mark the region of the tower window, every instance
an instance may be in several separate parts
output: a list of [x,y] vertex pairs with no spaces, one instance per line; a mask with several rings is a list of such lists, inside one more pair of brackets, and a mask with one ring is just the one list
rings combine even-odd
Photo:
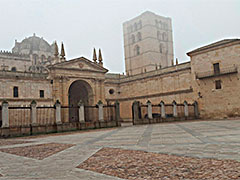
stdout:
[[220,74],[220,70],[219,63],[215,63],[214,65],[213,63],[214,73],[216,75]]
[[44,98],[44,90],[40,90],[40,98]]
[[168,40],[167,34],[164,32],[162,35],[163,40],[166,41]]
[[13,97],[19,97],[18,91],[18,87],[16,86],[14,86],[13,89]]
[[142,27],[142,21],[140,19],[139,24],[139,29],[143,28]]
[[137,31],[137,23],[134,23],[134,30]]
[[135,55],[140,55],[140,48],[137,44],[134,49],[135,53]]
[[160,32],[161,31],[157,31],[157,39],[162,40],[162,36]]
[[132,44],[136,43],[135,42],[135,35],[132,35],[131,38]]
[[159,48],[160,53],[163,53],[163,44],[161,44],[160,43]]
[[218,89],[222,89],[221,82],[221,80],[216,80],[215,83],[215,88]]
[[142,40],[142,36],[140,32],[139,31],[137,35],[138,41],[141,41]]

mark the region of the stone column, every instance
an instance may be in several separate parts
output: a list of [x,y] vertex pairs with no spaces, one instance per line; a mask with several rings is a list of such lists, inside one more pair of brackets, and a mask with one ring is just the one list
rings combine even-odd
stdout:
[[79,122],[82,122],[80,123],[85,122],[85,118],[84,109],[84,103],[80,100],[78,104],[79,108]]
[[7,101],[3,101],[2,104],[2,127],[4,128],[9,127],[9,114],[8,107],[9,105]]
[[118,101],[116,101],[115,104],[115,112],[116,118],[115,116],[117,122],[118,121],[120,120],[120,105]]
[[149,119],[153,119],[152,112],[152,104],[148,99],[147,103],[147,107],[148,117]]
[[161,110],[161,116],[162,118],[166,118],[165,109],[165,105],[163,101],[160,102]]
[[30,112],[31,116],[31,123],[32,125],[36,125],[37,123],[37,109],[36,108],[37,104],[35,100],[33,100],[30,105],[31,109],[31,114]]
[[61,118],[61,103],[57,100],[55,104],[56,109],[55,114],[56,112],[56,124],[61,124],[62,123]]
[[184,103],[184,113],[185,117],[188,117],[189,115],[188,104],[185,100]]
[[196,118],[200,117],[199,116],[198,104],[196,100],[194,103],[194,113]]
[[176,117],[178,116],[177,109],[177,105],[176,101],[173,101],[172,105],[173,103],[173,116]]
[[140,102],[134,101],[133,105],[132,109],[133,107],[133,120],[135,121],[139,120],[139,103]]
[[102,121],[100,122],[104,121],[103,110],[103,104],[101,100],[100,99],[98,103],[97,106],[98,104],[98,108],[99,112],[98,110],[99,121]]

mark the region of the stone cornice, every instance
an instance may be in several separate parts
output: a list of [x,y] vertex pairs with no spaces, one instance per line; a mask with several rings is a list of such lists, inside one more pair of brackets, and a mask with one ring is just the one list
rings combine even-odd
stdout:
[[205,46],[202,47],[187,53],[187,55],[191,57],[195,55],[202,54],[207,52],[216,50],[231,46],[238,44],[240,44],[240,39],[233,39],[231,40],[222,40],[222,43],[221,41]]
[[188,63],[183,63],[179,65],[165,68],[148,72],[146,73],[139,74],[132,76],[127,76],[119,78],[106,78],[105,84],[120,84],[132,82],[140,80],[142,80],[155,77],[161,77],[169,74],[182,72],[183,71],[189,71],[189,73],[191,69],[190,62],[186,62]]
[[159,97],[173,95],[187,93],[192,93],[193,91],[192,87],[191,87],[188,89],[180,90],[167,92],[152,94],[147,95],[139,96],[128,97],[124,98],[106,99],[106,101],[128,101],[142,99],[150,98]]

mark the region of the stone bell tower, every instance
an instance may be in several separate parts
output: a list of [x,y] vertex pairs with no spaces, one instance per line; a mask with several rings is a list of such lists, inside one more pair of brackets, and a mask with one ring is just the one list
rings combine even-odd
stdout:
[[172,27],[172,23],[170,18],[157,15],[151,12],[147,11],[139,16],[132,19],[128,21],[123,24],[124,42],[125,61],[126,75],[132,75],[154,70],[165,67],[170,66],[173,59],[173,48]]

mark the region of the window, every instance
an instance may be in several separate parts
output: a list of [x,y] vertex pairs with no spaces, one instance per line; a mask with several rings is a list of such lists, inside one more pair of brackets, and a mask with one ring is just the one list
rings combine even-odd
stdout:
[[135,36],[133,35],[131,36],[132,44],[136,43],[135,42]]
[[134,49],[134,54],[136,55],[140,55],[140,48],[137,44]]
[[18,87],[14,86],[13,89],[13,97],[18,97],[19,96],[18,93]]
[[109,92],[109,94],[114,94],[114,89],[110,89]]
[[167,34],[164,32],[162,35],[163,40],[166,41],[168,40]]
[[165,23],[163,25],[165,30],[166,29],[167,30],[168,29],[168,25],[169,24]]
[[142,36],[140,32],[139,33],[138,31],[137,36],[138,41],[141,41],[142,40]]
[[42,55],[41,58],[41,62],[42,64],[45,60],[46,59],[44,55]]
[[155,24],[158,28],[159,26],[158,20],[155,20]]
[[139,29],[143,28],[142,27],[142,21],[140,19],[139,24]]
[[44,98],[44,90],[40,90],[40,98]]
[[161,44],[160,43],[159,48],[160,53],[163,53],[163,44]]
[[157,32],[157,39],[162,40],[162,36],[160,32],[158,30]]
[[11,70],[12,72],[16,72],[17,71],[16,67],[12,67]]
[[163,22],[159,21],[159,26],[162,30],[162,23]]
[[38,55],[34,54],[33,57],[34,65],[38,64],[37,63]]
[[137,23],[134,23],[134,31],[137,31]]
[[216,80],[215,83],[215,88],[217,89],[221,89],[222,88],[221,84],[221,80]]
[[213,63],[214,73],[216,75],[220,74],[220,70],[219,63],[215,63],[214,65]]

